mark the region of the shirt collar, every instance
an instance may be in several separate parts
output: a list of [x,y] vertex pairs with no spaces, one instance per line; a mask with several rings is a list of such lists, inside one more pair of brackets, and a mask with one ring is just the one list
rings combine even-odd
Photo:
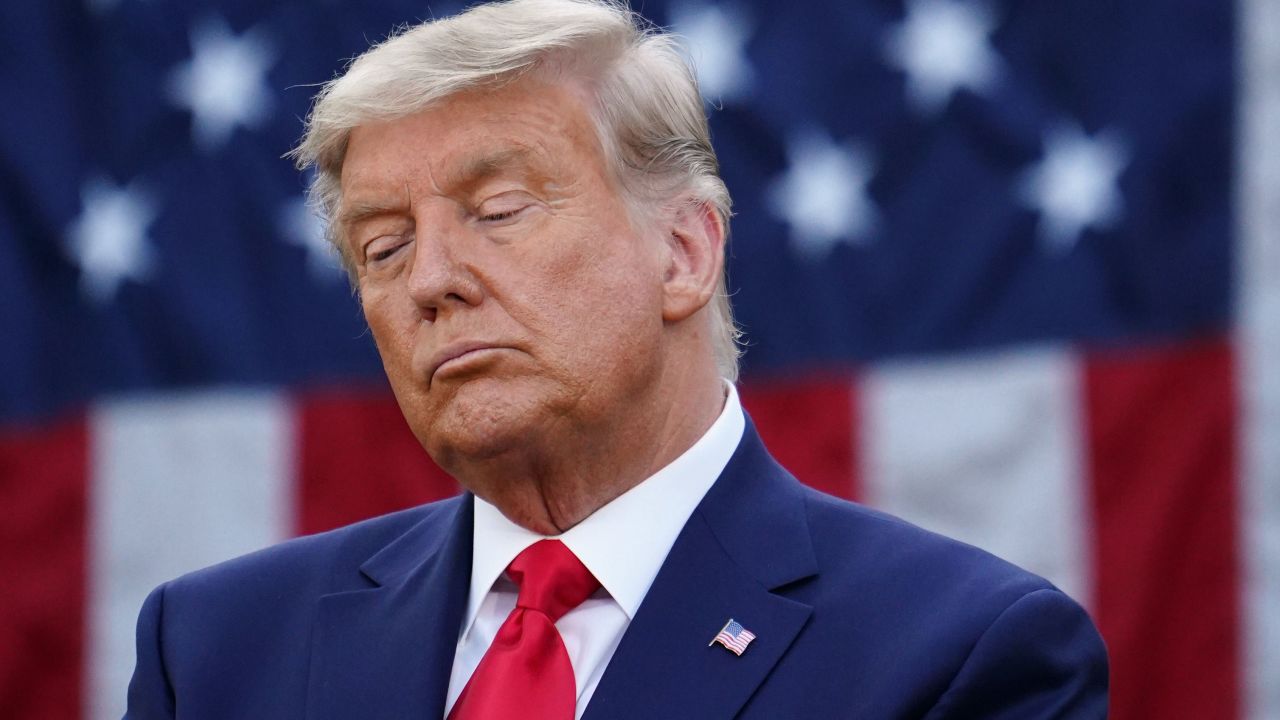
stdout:
[[[746,424],[734,384],[725,381],[727,390],[724,408],[712,426],[686,451],[656,473],[602,507],[557,538],[574,552],[631,620],[633,618],[671,548],[690,515],[724,469],[740,441]],[[473,559],[468,607],[463,632],[468,632],[478,613],[482,601],[508,565],[521,551],[545,537],[512,523],[495,506],[477,497],[474,504]]]

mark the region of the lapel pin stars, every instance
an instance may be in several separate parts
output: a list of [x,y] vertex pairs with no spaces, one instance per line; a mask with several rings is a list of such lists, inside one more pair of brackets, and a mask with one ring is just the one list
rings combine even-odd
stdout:
[[709,647],[718,643],[736,655],[741,656],[751,642],[755,639],[756,635],[731,618],[707,646]]

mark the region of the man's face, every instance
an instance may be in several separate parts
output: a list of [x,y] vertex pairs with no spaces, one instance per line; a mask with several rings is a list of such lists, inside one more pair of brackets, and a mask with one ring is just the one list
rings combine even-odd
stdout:
[[341,176],[343,200],[337,221],[356,270],[364,311],[401,408],[423,446],[446,470],[513,451],[521,452],[610,421],[628,410],[628,399],[655,380],[662,337],[662,242],[639,236],[630,223],[581,99],[566,87],[526,79],[499,90],[462,94],[430,109],[402,119],[360,126],[352,133]]

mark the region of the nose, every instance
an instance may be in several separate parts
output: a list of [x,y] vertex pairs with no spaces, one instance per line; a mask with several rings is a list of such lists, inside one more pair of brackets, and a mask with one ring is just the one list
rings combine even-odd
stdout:
[[440,316],[480,304],[484,296],[483,288],[467,262],[464,245],[461,241],[464,229],[438,215],[434,217],[419,217],[417,222],[412,261],[408,282],[409,295],[426,321],[435,322]]

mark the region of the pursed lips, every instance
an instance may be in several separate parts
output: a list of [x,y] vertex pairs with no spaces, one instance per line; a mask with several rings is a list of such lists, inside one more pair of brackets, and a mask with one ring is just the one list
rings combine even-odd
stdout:
[[506,346],[486,342],[474,341],[458,341],[447,345],[437,350],[432,355],[428,369],[428,380],[434,380],[436,373],[446,364],[477,352],[494,349],[505,349]]

